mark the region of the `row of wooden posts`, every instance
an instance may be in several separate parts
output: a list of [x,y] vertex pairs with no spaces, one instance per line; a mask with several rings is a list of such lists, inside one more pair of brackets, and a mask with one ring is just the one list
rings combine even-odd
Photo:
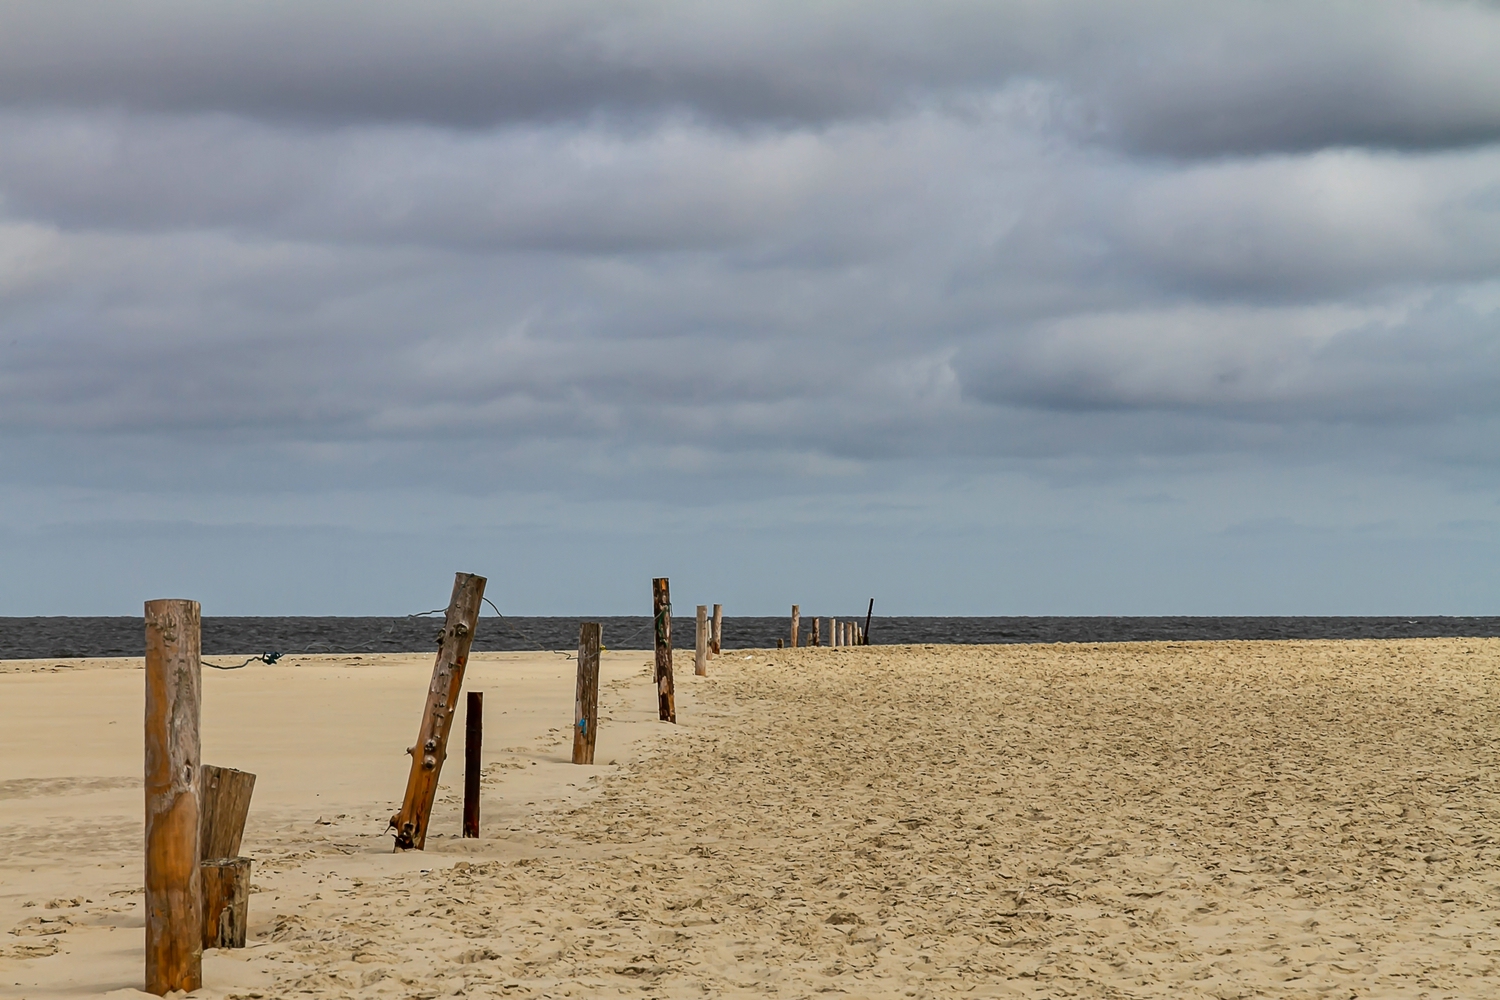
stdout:
[[[841,621],[830,618],[828,624],[829,646],[836,647],[867,645],[866,631],[869,619],[868,613],[865,626],[856,621]],[[820,618],[811,618],[811,628],[805,640],[802,634],[800,606],[792,604],[791,611],[790,644],[793,649],[801,645],[820,646],[824,621]],[[873,613],[873,599],[871,599],[869,615]],[[783,648],[783,641],[778,639],[778,647]]]
[[[255,780],[253,773],[201,764],[201,608],[189,599],[146,602],[145,783],[145,987],[148,992],[194,991],[202,986],[202,953],[205,948],[245,946],[251,861],[238,856]],[[487,580],[474,574],[456,574],[416,743],[408,751],[413,759],[403,804],[391,821],[397,849],[424,848],[434,799]],[[597,736],[600,623],[588,622],[580,628],[573,763],[592,764]],[[462,836],[478,837],[483,693],[468,692]],[[677,721],[672,680],[668,580],[654,580],[657,683],[663,720]],[[723,606],[714,605],[712,636],[705,627],[706,606],[699,606],[696,674],[705,675],[708,652],[719,653]]]
[[[201,671],[201,611],[195,601],[162,599],[145,605],[146,645],[145,801],[146,813],[146,990],[158,995],[201,988],[201,955],[204,947],[244,947],[251,861],[238,856],[255,776],[242,771],[201,765],[199,754]],[[455,578],[415,744],[407,750],[413,759],[401,808],[390,820],[397,849],[424,849],[441,770],[484,595],[485,578],[460,572]],[[592,765],[597,738],[601,624],[584,621],[579,633],[572,762]],[[653,579],[654,679],[661,721],[677,722],[672,659],[670,590],[667,577]],[[467,693],[462,836],[479,837],[483,692]],[[706,677],[708,660],[721,652],[723,607],[696,606],[695,674]],[[831,645],[863,645],[866,631],[856,622],[830,621]],[[801,640],[799,607],[792,606],[792,646]],[[821,620],[813,619],[811,645],[820,644]]]

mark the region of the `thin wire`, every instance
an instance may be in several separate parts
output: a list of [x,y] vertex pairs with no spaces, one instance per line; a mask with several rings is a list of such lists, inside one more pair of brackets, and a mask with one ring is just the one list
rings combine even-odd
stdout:
[[249,658],[237,665],[229,666],[216,664],[201,660],[202,665],[220,670],[238,670],[253,662],[261,662],[271,666],[284,655],[274,651],[268,651]]
[[483,604],[488,604],[494,611],[496,616],[504,623],[507,630],[533,644],[541,651],[556,653],[564,655],[566,659],[576,659],[576,655],[567,653],[562,650],[550,649],[522,630],[510,623],[510,621],[488,597],[482,598]]

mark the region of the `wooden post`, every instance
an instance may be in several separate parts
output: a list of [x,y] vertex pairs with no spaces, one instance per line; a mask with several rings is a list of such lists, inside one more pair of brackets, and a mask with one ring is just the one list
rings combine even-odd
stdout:
[[812,624],[811,641],[811,645],[816,647],[821,645],[821,618],[814,618]]
[[660,720],[675,723],[675,692],[673,676],[669,582],[668,578],[654,578],[653,583],[653,607],[655,642],[655,667],[654,678],[658,693]]
[[602,629],[599,623],[581,622],[578,644],[574,736],[572,760],[574,764],[593,764],[597,734],[598,708],[598,689],[602,640]]
[[203,899],[202,948],[245,948],[248,922],[248,898],[250,890],[251,859],[242,857],[227,857],[202,861],[201,870]]
[[466,711],[465,744],[464,798],[461,837],[466,838],[479,838],[480,800],[482,773],[483,693],[472,691],[467,694]]
[[239,856],[245,826],[256,779],[254,774],[230,768],[202,765],[200,769],[200,790],[199,855],[205,861],[232,858]]
[[485,578],[465,573],[457,573],[439,642],[439,647],[415,746],[408,751],[413,757],[407,788],[401,809],[391,820],[397,849],[423,849],[428,830],[428,823],[442,765],[446,757],[446,748],[486,582]]
[[790,644],[791,648],[797,648],[799,643],[800,619],[800,607],[797,605],[792,605],[791,612],[791,639]]
[[707,676],[708,639],[708,606],[698,605],[696,609],[695,658],[695,676]]
[[830,646],[835,648],[839,647],[839,623],[837,619],[830,619]]
[[862,644],[867,644],[867,638],[873,612],[873,607],[874,599],[871,598],[868,607],[866,621],[861,631]]
[[175,990],[194,991],[202,986],[202,906],[199,862],[200,702],[201,680],[201,611],[197,602],[186,600],[158,600],[145,603],[145,782],[145,991],[161,996]]
[[713,604],[711,643],[711,653],[717,657],[721,652],[723,608],[722,604]]

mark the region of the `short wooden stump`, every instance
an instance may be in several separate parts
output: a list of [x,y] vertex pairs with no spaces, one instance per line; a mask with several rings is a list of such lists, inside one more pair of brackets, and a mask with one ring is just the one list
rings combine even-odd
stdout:
[[243,948],[246,944],[251,868],[251,859],[243,857],[203,860],[200,865],[203,906],[203,948]]

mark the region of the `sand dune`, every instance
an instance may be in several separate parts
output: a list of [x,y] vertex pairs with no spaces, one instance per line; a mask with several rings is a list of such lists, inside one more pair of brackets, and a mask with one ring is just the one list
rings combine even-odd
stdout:
[[[245,848],[256,861],[250,948],[207,955],[204,997],[694,996],[1478,997],[1497,991],[1495,732],[1500,640],[825,649],[725,654],[699,679],[679,654],[679,727],[657,724],[645,654],[606,654],[599,760],[619,763],[586,769],[566,764],[573,664],[557,655],[476,654],[469,687],[486,691],[485,837],[457,839],[460,760],[450,759],[428,851],[393,855],[382,829],[400,795],[430,657],[316,657],[205,678],[204,759],[260,774]],[[0,996],[127,996],[140,981],[140,688],[139,662],[1,663],[0,930]]]

